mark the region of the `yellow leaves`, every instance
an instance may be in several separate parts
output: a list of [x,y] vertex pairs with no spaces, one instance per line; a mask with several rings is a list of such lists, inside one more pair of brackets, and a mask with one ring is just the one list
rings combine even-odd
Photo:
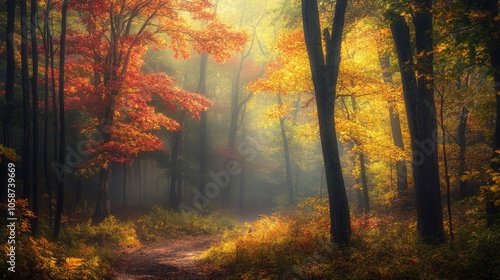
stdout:
[[0,145],[0,163],[1,163],[3,158],[5,158],[16,163],[20,158],[19,154],[18,156],[14,149],[6,147],[1,144]]
[[76,269],[81,266],[84,260],[85,259],[79,258],[74,258],[70,257],[65,259],[65,264],[68,270],[72,270]]
[[461,181],[465,181],[470,180],[474,178],[479,176],[480,174],[480,172],[478,171],[465,171],[463,175],[460,178]]
[[282,118],[287,115],[290,111],[290,104],[289,104],[285,102],[281,106],[277,104],[271,107],[266,113],[267,116],[271,119],[277,119]]

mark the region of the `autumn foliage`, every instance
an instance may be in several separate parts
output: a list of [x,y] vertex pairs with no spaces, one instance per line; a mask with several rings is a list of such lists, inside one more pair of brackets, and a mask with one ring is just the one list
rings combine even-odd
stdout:
[[[98,127],[105,137],[91,137],[87,144],[87,153],[95,155],[81,167],[106,168],[110,162],[128,162],[141,152],[149,152],[162,149],[164,143],[152,132],[160,129],[173,130],[181,129],[180,124],[172,118],[167,116],[166,112],[179,110],[194,117],[199,117],[199,113],[208,109],[213,103],[202,96],[185,90],[176,85],[176,79],[164,73],[152,73],[144,71],[144,55],[151,50],[170,48],[176,57],[188,58],[191,54],[191,49],[208,52],[213,55],[216,61],[222,62],[234,51],[239,50],[246,39],[246,35],[241,32],[230,31],[230,27],[217,20],[211,11],[212,5],[207,1],[79,1],[70,6],[77,19],[68,32],[68,79],[68,107],[84,109],[89,117],[89,122],[84,126],[83,131],[91,134]],[[193,28],[195,21],[208,23],[199,28]]]

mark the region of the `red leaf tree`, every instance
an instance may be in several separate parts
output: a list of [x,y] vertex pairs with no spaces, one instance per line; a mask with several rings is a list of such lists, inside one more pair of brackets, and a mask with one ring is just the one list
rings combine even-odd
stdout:
[[[87,150],[92,156],[81,167],[99,171],[98,197],[93,219],[97,223],[110,214],[109,189],[110,162],[128,162],[139,153],[162,149],[163,142],[151,132],[159,129],[176,130],[180,129],[179,123],[163,114],[155,105],[159,99],[167,110],[185,110],[195,117],[202,111],[208,110],[212,103],[203,96],[186,91],[176,86],[174,78],[162,73],[146,73],[140,70],[144,64],[143,56],[150,49],[172,49],[177,57],[187,58],[192,50],[209,52],[219,62],[230,56],[233,50],[238,50],[247,39],[244,33],[231,31],[228,26],[218,21],[211,11],[211,4],[206,0],[195,0],[191,1],[173,0],[85,0],[74,2],[70,8],[76,16],[73,27],[68,30],[68,102],[70,107],[77,107],[86,111],[93,118],[86,130],[98,128],[101,136],[88,141]],[[195,21],[205,21],[204,28],[193,28]]]

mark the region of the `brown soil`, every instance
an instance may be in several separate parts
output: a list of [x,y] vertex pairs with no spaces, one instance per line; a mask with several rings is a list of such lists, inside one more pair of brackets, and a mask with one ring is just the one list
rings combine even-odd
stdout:
[[141,247],[131,250],[122,252],[118,265],[112,269],[107,278],[124,280],[135,279],[177,279],[181,280],[204,279],[225,279],[222,273],[211,270],[204,264],[200,261],[200,257],[203,252],[209,248],[211,244],[220,240],[219,236],[200,236],[198,237],[184,237],[181,239],[172,239],[141,246]]

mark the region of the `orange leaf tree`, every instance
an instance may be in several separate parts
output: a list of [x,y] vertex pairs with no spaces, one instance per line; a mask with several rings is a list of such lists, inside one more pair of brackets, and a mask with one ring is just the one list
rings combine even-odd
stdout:
[[[94,215],[94,223],[99,221],[110,214],[108,185],[111,162],[128,162],[139,153],[162,149],[162,141],[151,132],[158,129],[176,130],[180,129],[179,123],[163,114],[155,105],[160,102],[169,111],[181,109],[198,118],[199,112],[207,110],[212,103],[204,97],[184,90],[175,85],[175,79],[163,73],[146,73],[141,69],[144,64],[143,57],[150,49],[160,49],[169,48],[173,50],[175,57],[188,58],[191,49],[210,53],[219,62],[230,56],[232,50],[238,50],[247,38],[244,33],[231,31],[229,27],[217,20],[210,10],[211,4],[205,0],[184,1],[178,0],[165,1],[161,0],[86,0],[76,2],[70,7],[76,17],[73,26],[68,32],[68,52],[71,57],[68,60],[70,106],[81,108],[88,112],[92,119],[87,129],[99,127],[100,136],[88,141],[87,152],[93,156],[81,167],[99,171],[99,180],[97,205]],[[208,21],[201,30],[193,27],[192,21]]]

